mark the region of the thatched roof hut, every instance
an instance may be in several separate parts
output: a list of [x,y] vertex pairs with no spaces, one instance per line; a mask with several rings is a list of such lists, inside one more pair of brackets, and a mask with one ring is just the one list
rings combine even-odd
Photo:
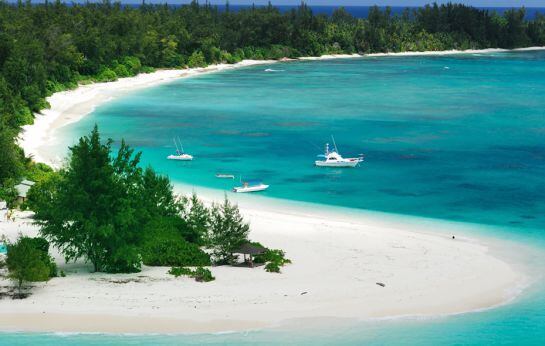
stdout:
[[[265,253],[267,249],[265,247],[255,244],[247,242],[243,244],[232,253],[237,254],[243,254],[244,258],[244,263],[247,263],[249,267],[253,267],[254,265],[253,260],[253,256],[255,256],[260,255]],[[248,254],[248,258],[246,257]]]

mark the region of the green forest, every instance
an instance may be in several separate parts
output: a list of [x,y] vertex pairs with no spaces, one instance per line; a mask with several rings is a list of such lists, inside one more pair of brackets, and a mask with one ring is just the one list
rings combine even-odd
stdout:
[[495,47],[508,48],[545,45],[545,18],[539,15],[532,21],[525,20],[525,9],[512,9],[502,15],[458,4],[430,5],[416,9],[408,9],[401,15],[393,16],[390,9],[372,8],[367,19],[357,19],[340,7],[330,16],[313,14],[311,9],[303,3],[296,9],[283,14],[274,6],[254,7],[239,11],[219,11],[217,7],[196,2],[184,6],[150,5],[131,7],[111,2],[66,5],[59,1],[32,5],[30,1],[14,3],[0,2],[0,185],[0,198],[7,199],[13,192],[11,186],[23,177],[35,179],[48,170],[46,166],[34,164],[14,142],[22,126],[33,122],[33,113],[48,107],[45,97],[57,91],[73,88],[82,83],[109,81],[159,68],[197,67],[220,62],[234,63],[244,59],[279,59],[285,57],[316,56],[328,53],[366,53],[481,48]]

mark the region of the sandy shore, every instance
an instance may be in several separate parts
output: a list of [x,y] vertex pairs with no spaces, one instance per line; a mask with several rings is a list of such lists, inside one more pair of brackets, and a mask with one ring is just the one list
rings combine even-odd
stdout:
[[341,54],[323,55],[319,57],[304,57],[298,59],[300,60],[317,60],[340,59],[372,57],[397,56],[399,57],[408,56],[442,56],[446,55],[469,54],[476,54],[497,53],[513,51],[513,52],[520,51],[528,51],[545,50],[545,47],[528,47],[524,48],[512,49],[513,50],[498,48],[494,48],[475,50],[474,49],[468,50],[455,50],[433,51],[420,51],[379,53],[363,54]]
[[50,145],[54,143],[56,130],[79,120],[90,113],[99,105],[129,92],[170,82],[180,78],[184,78],[202,74],[262,64],[269,64],[277,62],[270,60],[245,60],[236,64],[221,64],[213,65],[203,68],[160,70],[152,73],[138,75],[133,77],[123,78],[113,82],[82,85],[75,89],[56,93],[46,99],[51,107],[35,115],[34,125],[25,125],[19,139],[19,145],[24,149],[26,154],[32,156],[35,161],[47,163],[52,166],[59,167],[62,163],[64,153],[60,154],[52,151]]
[[[348,218],[345,213],[329,212],[314,207],[298,208],[287,202],[273,205],[264,198],[237,198],[244,216],[250,220],[252,226],[251,239],[271,247],[284,249],[293,264],[283,268],[283,274],[270,274],[259,268],[234,268],[226,266],[211,268],[217,280],[209,283],[198,283],[186,278],[174,278],[166,273],[168,268],[145,268],[139,274],[115,275],[89,272],[90,267],[82,263],[65,264],[58,252],[54,254],[60,267],[68,276],[36,285],[32,296],[24,300],[0,299],[0,330],[83,332],[209,332],[253,329],[288,324],[295,320],[310,321],[318,318],[363,319],[408,316],[433,316],[459,313],[488,308],[510,301],[531,281],[518,262],[497,248],[494,241],[463,236],[456,227],[442,222],[406,221],[402,218],[374,217],[356,213]],[[37,118],[35,125],[26,127],[20,142],[28,154],[32,154],[36,160],[56,165],[60,162],[53,152],[48,152],[47,143],[53,139],[57,129],[88,114],[98,105],[132,90],[170,81],[185,76],[266,62],[247,61],[235,66],[220,65],[198,70],[166,70],[109,83],[86,85],[75,90],[55,94],[48,99],[52,107]],[[37,228],[33,226],[30,213],[19,213],[16,222],[0,222],[0,234],[14,240],[18,233],[37,234]],[[177,191],[186,192],[192,187],[176,186]],[[205,194],[207,199],[217,199],[218,193]],[[0,286],[9,285],[8,280],[0,280]]]
[[[33,295],[24,300],[0,299],[0,330],[83,332],[169,332],[216,332],[230,330],[243,330],[290,324],[295,320],[313,320],[320,318],[366,319],[405,316],[431,316],[458,313],[490,307],[510,301],[527,283],[526,277],[505,261],[491,255],[487,244],[458,235],[455,241],[446,233],[435,234],[421,231],[417,225],[409,225],[390,220],[367,218],[337,219],[330,214],[323,217],[292,208],[283,212],[276,208],[271,211],[264,205],[252,208],[242,201],[242,210],[252,225],[251,238],[272,247],[284,249],[293,263],[283,268],[282,274],[267,273],[261,268],[236,268],[225,266],[211,268],[217,280],[206,284],[170,276],[164,267],[145,267],[141,273],[113,275],[89,272],[89,266],[79,263],[66,265],[58,253],[53,253],[60,267],[68,276],[35,285]],[[31,223],[31,213],[19,213],[16,222],[0,223],[0,233],[13,240],[19,232],[34,235],[38,231]],[[9,285],[6,280],[0,280],[0,286]],[[385,287],[378,286],[377,282],[385,283]]]

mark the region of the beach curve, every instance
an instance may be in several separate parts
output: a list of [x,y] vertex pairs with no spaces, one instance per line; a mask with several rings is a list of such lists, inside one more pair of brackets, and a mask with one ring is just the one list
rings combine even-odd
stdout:
[[[126,276],[130,278],[146,277],[140,282],[111,283],[112,274],[86,274],[80,265],[66,265],[67,278],[57,278],[39,288],[29,300],[16,303],[1,301],[0,308],[16,317],[13,325],[0,317],[0,329],[43,331],[140,332],[212,332],[230,330],[245,330],[275,325],[289,319],[332,318],[368,319],[401,316],[432,316],[461,313],[496,306],[512,299],[528,281],[527,276],[506,260],[491,254],[487,242],[479,239],[460,237],[453,239],[443,233],[422,232],[418,226],[409,226],[402,223],[387,224],[365,217],[347,221],[331,216],[325,218],[317,211],[277,208],[272,210],[263,202],[258,209],[240,200],[242,212],[252,223],[251,238],[285,250],[295,264],[286,267],[281,275],[270,274],[260,270],[246,270],[240,274],[240,268],[219,267],[213,269],[217,282],[206,285],[168,277],[165,268],[145,268],[142,273]],[[100,104],[138,88],[148,87],[186,76],[187,70],[161,70],[144,79],[123,79],[117,82],[97,84],[55,94],[49,100],[52,107],[36,120],[36,125],[27,127],[20,142],[26,152],[33,155],[35,160],[59,166],[60,162],[53,154],[41,151],[42,144],[53,136],[56,129],[82,118]],[[124,318],[128,321],[135,316],[145,316],[156,321],[133,330],[130,323],[113,323]],[[86,317],[79,318],[80,322],[67,329],[58,329],[63,318],[82,316],[80,310],[87,310]],[[22,214],[18,226],[33,234],[37,231],[29,222],[28,215]],[[51,318],[56,324],[42,324],[44,330],[37,328],[40,313]],[[12,238],[15,234],[1,224],[0,231]],[[79,294],[84,286],[95,294],[91,297]],[[93,328],[85,327],[85,320],[97,320]],[[222,68],[212,67],[194,73],[217,71]],[[122,293],[131,287],[130,302]],[[197,324],[186,323],[188,315]],[[176,191],[188,193],[187,189],[178,187]],[[377,282],[384,283],[386,287],[378,286]],[[173,327],[161,329],[165,324]],[[252,316],[250,320],[239,317]],[[199,323],[210,326],[201,328]]]

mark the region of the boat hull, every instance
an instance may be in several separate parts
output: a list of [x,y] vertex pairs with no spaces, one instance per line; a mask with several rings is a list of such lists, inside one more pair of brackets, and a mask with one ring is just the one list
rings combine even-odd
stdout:
[[320,161],[315,161],[315,165],[319,167],[325,167],[346,168],[352,168],[357,166],[360,162],[359,160],[355,160],[353,161],[336,161],[332,162]]
[[233,192],[240,193],[256,192],[263,191],[269,188],[269,185],[265,185],[263,184],[261,185],[245,187],[237,187],[233,188]]
[[166,157],[168,158],[166,159],[170,160],[187,161],[192,161],[193,159],[194,158],[190,155],[170,155]]

